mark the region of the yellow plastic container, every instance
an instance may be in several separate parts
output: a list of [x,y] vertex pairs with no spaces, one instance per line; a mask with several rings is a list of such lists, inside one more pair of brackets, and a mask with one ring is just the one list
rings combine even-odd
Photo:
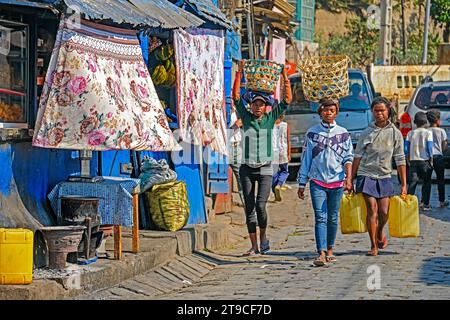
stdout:
[[420,231],[419,216],[419,211],[418,198],[413,195],[408,195],[405,197],[395,196],[390,199],[389,218],[389,232],[391,237],[403,238],[410,237],[415,237],[419,236]]
[[340,216],[341,231],[343,234],[362,233],[367,232],[367,222],[366,224],[367,209],[362,193],[354,194],[356,193],[350,193],[348,194],[344,194],[343,198],[341,199]]
[[23,229],[8,229],[0,228],[0,285],[11,284],[29,284],[32,282],[33,262],[33,233],[31,230]]

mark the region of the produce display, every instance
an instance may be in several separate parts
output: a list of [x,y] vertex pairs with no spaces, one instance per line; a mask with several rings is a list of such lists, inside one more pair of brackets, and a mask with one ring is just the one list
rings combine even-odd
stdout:
[[176,69],[173,60],[174,51],[171,45],[167,44],[160,47],[153,52],[155,59],[159,64],[154,68],[151,76],[155,86],[162,86],[166,88],[171,88],[175,85],[176,81]]
[[0,103],[0,121],[19,121],[23,120],[23,111],[21,106],[17,104],[12,104],[12,105],[1,102]]

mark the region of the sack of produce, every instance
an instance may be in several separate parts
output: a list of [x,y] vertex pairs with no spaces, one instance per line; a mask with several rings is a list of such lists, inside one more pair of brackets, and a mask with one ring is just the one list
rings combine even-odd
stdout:
[[153,158],[146,156],[143,160],[141,164],[141,174],[138,176],[141,181],[141,193],[151,189],[155,184],[159,184],[174,181],[177,179],[177,175],[175,171],[171,170],[165,159],[162,159],[158,161]]
[[176,231],[181,229],[186,225],[189,218],[190,209],[187,194],[186,184],[182,181],[174,181],[169,183],[159,184],[154,186],[151,191],[145,193],[149,205],[151,218],[156,226],[163,230],[172,231]]

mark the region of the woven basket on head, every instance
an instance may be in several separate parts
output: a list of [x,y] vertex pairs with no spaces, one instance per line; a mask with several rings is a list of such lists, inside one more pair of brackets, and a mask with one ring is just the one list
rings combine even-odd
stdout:
[[265,92],[266,93],[273,94],[276,88],[278,81],[279,76],[283,69],[284,65],[273,61],[267,60],[258,60],[253,59],[249,60],[246,60],[244,67],[245,76],[246,80],[246,88],[255,91]]
[[322,56],[310,57],[302,61],[299,67],[302,72],[302,86],[306,100],[318,102],[323,97],[339,99],[349,94],[348,66],[351,60],[346,56],[342,55],[340,56]]

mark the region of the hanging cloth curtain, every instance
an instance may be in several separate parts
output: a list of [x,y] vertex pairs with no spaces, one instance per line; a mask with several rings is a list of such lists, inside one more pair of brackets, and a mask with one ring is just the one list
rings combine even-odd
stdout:
[[224,92],[224,59],[225,41],[223,32],[203,29],[190,29],[189,32],[179,29],[174,32],[174,43],[178,84],[177,89],[180,136],[185,142],[197,145],[209,146],[214,150],[222,154],[227,154],[226,137],[225,99]]
[[151,78],[143,60],[141,48],[135,31],[106,26],[83,20],[75,26],[62,19],[47,74],[36,122],[33,145],[38,147],[89,150],[137,150],[168,151],[180,149],[169,127],[166,115],[157,95]]

